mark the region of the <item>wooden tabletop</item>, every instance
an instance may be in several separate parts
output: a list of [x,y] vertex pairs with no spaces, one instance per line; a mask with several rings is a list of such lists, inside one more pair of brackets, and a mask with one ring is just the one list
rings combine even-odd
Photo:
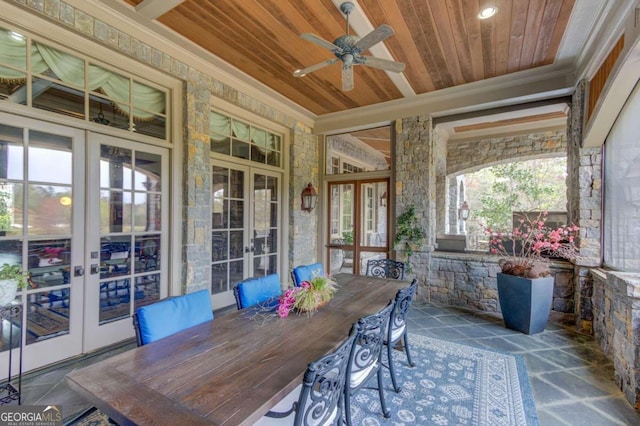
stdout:
[[216,316],[214,320],[70,373],[66,377],[69,385],[119,424],[251,425],[301,382],[307,364],[316,360],[336,347],[346,338],[352,324],[361,317],[377,312],[391,300],[399,289],[408,286],[409,282],[337,273],[335,277],[339,286],[336,296],[312,316],[291,314],[284,319],[256,314],[251,308]]

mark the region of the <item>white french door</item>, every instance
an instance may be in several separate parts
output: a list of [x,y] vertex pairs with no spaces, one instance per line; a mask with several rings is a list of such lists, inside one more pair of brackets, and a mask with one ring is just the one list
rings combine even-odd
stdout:
[[88,168],[90,172],[87,195],[87,223],[85,259],[86,270],[84,330],[85,352],[134,336],[131,317],[137,308],[157,301],[167,295],[168,255],[168,198],[166,194],[168,186],[168,149],[148,145],[98,134],[92,134],[88,146]]
[[212,166],[212,279],[211,284],[212,302],[214,309],[234,305],[233,286],[245,278],[262,276],[279,272],[280,258],[281,177],[280,173],[247,166],[225,164]]
[[[24,370],[29,370],[82,353],[82,339],[84,288],[83,263],[84,241],[84,181],[85,132],[81,130],[59,126],[0,112],[0,264],[20,264],[29,276],[27,288],[19,292],[15,303],[22,306],[21,316],[2,319],[0,347],[0,378],[6,377],[10,339],[15,349],[22,338],[24,346],[23,350]],[[12,375],[18,370],[17,352],[13,349]]]

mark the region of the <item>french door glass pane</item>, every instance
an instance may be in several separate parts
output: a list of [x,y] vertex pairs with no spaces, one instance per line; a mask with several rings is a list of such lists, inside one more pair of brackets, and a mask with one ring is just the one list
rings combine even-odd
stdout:
[[231,290],[232,286],[243,279],[244,257],[244,240],[245,236],[244,223],[244,172],[223,167],[212,166],[212,262],[211,269],[212,279],[211,288],[212,294],[224,293]]
[[99,323],[104,324],[130,316],[134,309],[158,301],[160,296],[161,244],[161,181],[162,177],[161,156],[138,150],[125,149],[109,145],[101,145],[100,176],[100,230],[101,234],[100,275],[100,302]]

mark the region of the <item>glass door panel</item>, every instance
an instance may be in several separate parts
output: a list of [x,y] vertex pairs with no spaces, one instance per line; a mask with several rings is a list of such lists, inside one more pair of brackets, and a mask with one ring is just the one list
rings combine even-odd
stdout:
[[237,169],[225,167],[212,166],[212,245],[211,290],[213,297],[212,301],[215,309],[235,303],[232,291],[234,284],[243,280],[247,262],[244,248],[247,243],[246,231],[244,226],[248,211],[246,198],[248,193],[246,176],[249,170],[244,168]]
[[279,244],[280,226],[280,174],[237,165],[213,165],[212,170],[212,252],[211,281],[212,303],[215,309],[235,304],[233,289],[235,284],[249,277],[278,273],[278,266],[280,262]]
[[[23,338],[24,346],[24,370],[29,370],[79,354],[82,350],[82,309],[83,295],[82,278],[74,274],[74,265],[81,265],[83,246],[82,242],[84,175],[74,158],[84,158],[84,137],[81,131],[7,115],[0,113],[0,263],[19,264],[28,274],[27,287],[20,291],[15,303],[23,305],[22,318],[3,319],[0,343],[0,363],[8,362],[8,336],[15,348]],[[3,379],[8,368],[0,368]]]
[[90,163],[100,174],[92,183],[90,193],[91,223],[88,239],[91,249],[87,254],[89,273],[85,336],[89,350],[133,336],[133,330],[130,318],[137,308],[157,301],[167,294],[167,268],[168,220],[164,212],[168,211],[167,196],[162,192],[167,186],[168,153],[165,149],[138,144],[96,134],[91,144]]
[[387,195],[389,190],[387,179],[366,181],[330,182],[328,186],[329,192],[329,219],[328,256],[330,271],[334,273],[342,272],[358,274],[364,274],[366,270],[366,265],[369,258],[386,258],[389,250],[388,243],[388,218]]
[[355,187],[354,183],[329,183],[329,190],[330,197],[329,204],[329,230],[330,234],[329,239],[330,245],[329,266],[329,270],[333,273],[343,272],[348,273],[354,273],[354,265],[353,258],[354,248],[353,221],[355,214],[353,201],[355,196]]
[[257,173],[253,175],[253,240],[252,249],[253,255],[253,276],[257,277],[277,273],[278,257],[278,235],[279,223],[278,204],[279,200],[278,179],[275,177]]

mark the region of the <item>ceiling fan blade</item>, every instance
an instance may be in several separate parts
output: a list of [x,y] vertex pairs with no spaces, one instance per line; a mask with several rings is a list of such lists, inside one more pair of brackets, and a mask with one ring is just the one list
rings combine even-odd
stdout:
[[397,72],[403,72],[405,68],[405,64],[404,63],[392,61],[388,60],[365,55],[360,55],[359,59],[363,60],[362,64],[374,68],[381,69],[386,71]]
[[392,27],[384,23],[366,35],[356,43],[355,43],[354,47],[358,49],[363,52],[367,50],[372,46],[380,42],[394,34],[394,31]]
[[344,63],[342,67],[342,89],[344,92],[352,90],[354,87],[354,82],[353,67],[351,63]]
[[332,43],[325,40],[314,34],[310,33],[304,33],[299,36],[303,39],[307,40],[327,49],[336,52],[341,53],[342,49],[338,46]]
[[326,66],[330,65],[338,61],[337,57],[336,59],[331,59],[311,66],[303,69],[296,70],[292,73],[296,77],[304,77],[305,75],[322,68]]

